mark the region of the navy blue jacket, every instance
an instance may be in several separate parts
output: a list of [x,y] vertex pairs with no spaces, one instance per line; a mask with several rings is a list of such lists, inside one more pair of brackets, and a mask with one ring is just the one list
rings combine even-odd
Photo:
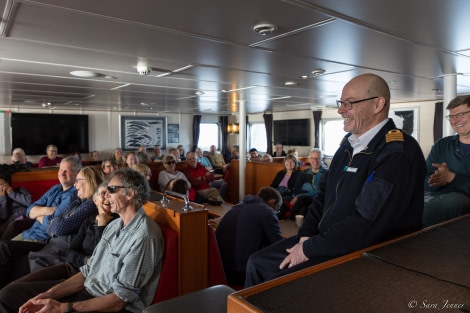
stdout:
[[224,267],[232,271],[240,272],[244,272],[248,258],[253,253],[273,243],[282,239],[282,236],[279,222],[274,210],[264,202],[262,198],[252,195],[247,195],[240,203],[232,207],[223,217],[219,223],[215,232]]
[[346,254],[395,237],[421,229],[422,223],[424,187],[423,183],[426,172],[425,160],[421,149],[415,139],[399,130],[398,139],[402,135],[403,141],[390,138],[396,127],[390,119],[371,141],[365,149],[353,157],[353,150],[346,136],[334,156],[328,172],[320,182],[320,191],[310,207],[304,222],[298,233],[298,237],[306,236],[311,237],[303,243],[304,254],[310,259],[323,256],[334,257]]

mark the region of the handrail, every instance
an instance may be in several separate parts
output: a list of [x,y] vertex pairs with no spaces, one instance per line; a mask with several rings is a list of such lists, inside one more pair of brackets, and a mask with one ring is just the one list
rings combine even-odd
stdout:
[[189,199],[188,199],[187,195],[167,190],[166,189],[163,193],[163,198],[162,196],[161,202],[164,206],[166,202],[167,203],[171,202],[170,201],[166,196],[168,194],[178,198],[182,198],[184,201],[185,205],[183,209],[184,210],[191,210],[193,209],[190,205]]

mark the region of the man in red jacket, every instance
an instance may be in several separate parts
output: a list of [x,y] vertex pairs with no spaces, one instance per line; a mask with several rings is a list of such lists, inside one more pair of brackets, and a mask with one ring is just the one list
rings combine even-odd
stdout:
[[[186,159],[188,166],[185,174],[191,184],[191,188],[189,192],[189,200],[200,203],[207,202],[214,205],[219,205],[223,203],[223,199],[218,190],[215,186],[211,186],[211,182],[215,182],[213,173],[209,171],[202,165],[197,161],[197,157],[193,152],[189,152],[186,156]],[[225,184],[222,179],[221,189],[223,184]]]

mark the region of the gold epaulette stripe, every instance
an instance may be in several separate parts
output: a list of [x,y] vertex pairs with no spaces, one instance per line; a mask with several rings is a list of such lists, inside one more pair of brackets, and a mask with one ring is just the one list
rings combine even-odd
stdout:
[[402,131],[398,130],[391,130],[385,135],[386,143],[387,143],[395,141],[404,141],[404,137]]

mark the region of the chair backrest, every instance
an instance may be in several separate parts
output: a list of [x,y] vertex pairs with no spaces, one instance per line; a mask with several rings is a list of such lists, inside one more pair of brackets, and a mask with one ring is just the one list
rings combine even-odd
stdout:
[[178,252],[178,232],[166,226],[159,224],[160,228],[161,228],[165,243],[162,266],[159,282],[154,299],[152,304],[176,297],[179,295],[179,288],[178,281],[179,283]]

